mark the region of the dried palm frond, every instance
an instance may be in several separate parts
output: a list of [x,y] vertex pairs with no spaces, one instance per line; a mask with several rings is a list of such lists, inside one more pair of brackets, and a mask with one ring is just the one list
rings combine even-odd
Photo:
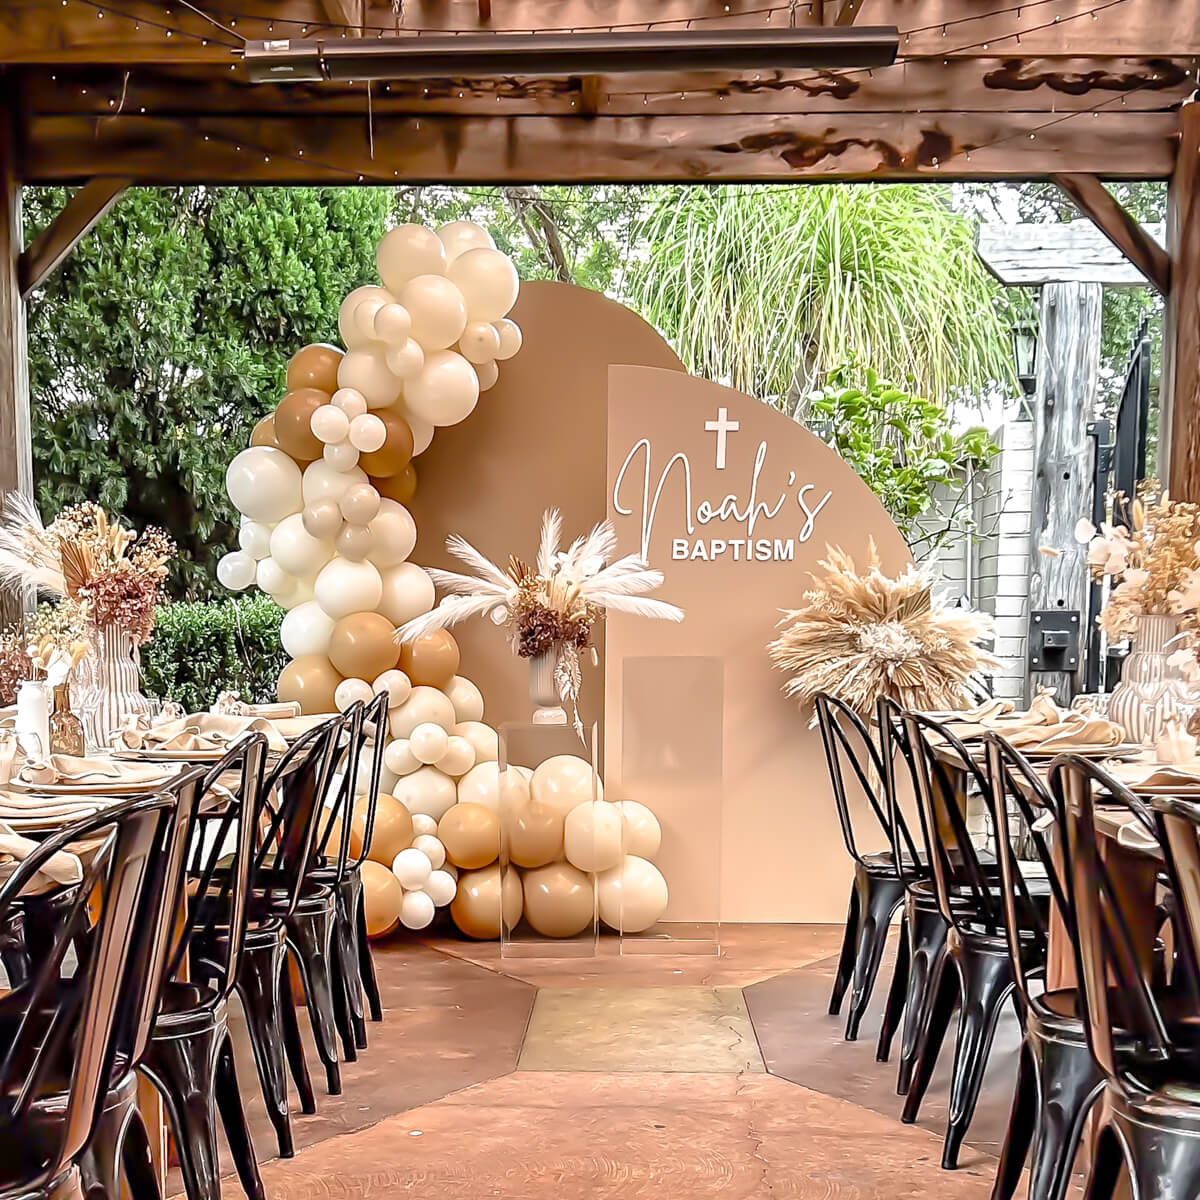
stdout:
[[58,541],[45,527],[32,500],[18,492],[9,492],[0,505],[0,585],[14,590],[33,589],[59,599],[69,593]]
[[991,620],[975,611],[945,607],[933,597],[930,571],[909,565],[895,578],[883,573],[872,541],[865,571],[859,572],[850,556],[838,548],[829,548],[802,608],[785,612],[779,624],[782,632],[767,648],[775,667],[789,674],[783,691],[806,705],[822,692],[838,697],[863,716],[868,715],[878,699],[887,696],[907,708],[928,710],[958,707],[967,699],[965,684],[971,674],[998,664],[977,642],[991,634]]

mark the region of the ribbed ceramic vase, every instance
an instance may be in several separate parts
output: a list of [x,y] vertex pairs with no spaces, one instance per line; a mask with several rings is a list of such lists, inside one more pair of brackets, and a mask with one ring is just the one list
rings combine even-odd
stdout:
[[105,748],[124,717],[133,714],[151,714],[151,705],[141,691],[140,657],[133,635],[112,624],[90,631],[91,649],[84,662],[84,680],[79,690],[77,707],[88,745],[93,748]]
[[1194,706],[1194,698],[1179,672],[1167,662],[1171,651],[1166,644],[1179,633],[1177,617],[1164,614],[1146,614],[1139,618],[1137,629],[1132,639],[1132,650],[1124,662],[1121,679],[1112,694],[1108,708],[1108,718],[1124,727],[1128,741],[1149,745],[1158,738],[1167,719],[1177,715],[1185,720]]
[[561,699],[555,675],[560,655],[560,644],[554,643],[551,647],[529,658],[529,696],[534,707],[533,724],[567,724],[567,718]]

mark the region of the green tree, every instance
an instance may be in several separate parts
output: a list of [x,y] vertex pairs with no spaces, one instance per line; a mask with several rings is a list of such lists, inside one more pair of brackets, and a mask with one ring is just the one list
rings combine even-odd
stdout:
[[[387,191],[355,188],[139,188],[130,190],[31,300],[28,319],[35,478],[39,502],[47,517],[68,503],[91,498],[137,525],[159,524],[182,546],[176,585],[191,597],[210,593],[214,559],[234,541],[234,515],[224,493],[224,472],[232,455],[247,444],[254,421],[274,407],[282,393],[286,361],[303,343],[336,340],[339,303],[350,289],[374,277],[374,247],[384,232],[392,197]],[[69,195],[64,188],[35,188],[26,193],[26,239],[48,223]]]

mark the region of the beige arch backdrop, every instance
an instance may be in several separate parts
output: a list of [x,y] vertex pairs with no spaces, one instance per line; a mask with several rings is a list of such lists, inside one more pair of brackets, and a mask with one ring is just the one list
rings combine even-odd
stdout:
[[[666,479],[648,548],[650,563],[666,574],[661,598],[683,606],[687,615],[679,626],[611,615],[600,648],[600,666],[585,675],[581,715],[602,727],[606,796],[642,800],[658,815],[664,830],[659,862],[671,891],[667,920],[830,921],[843,918],[848,871],[816,732],[780,690],[765,653],[781,608],[796,606],[827,543],[861,556],[873,538],[887,570],[900,567],[909,556],[903,539],[873,494],[834,452],[790,419],[753,398],[687,374],[665,341],[636,314],[596,293],[563,283],[523,283],[512,317],[523,330],[524,346],[468,420],[443,430],[416,463],[420,482],[411,504],[419,538],[411,561],[452,568],[443,542],[457,531],[491,558],[533,554],[540,513],[553,504],[562,510],[568,539],[608,514],[618,530],[622,552],[637,550],[641,540],[641,459],[625,473],[621,510],[612,504],[616,475],[636,443],[649,440],[653,480],[674,454],[687,456],[693,500],[689,535],[681,468],[677,464]],[[456,627],[464,669],[483,691],[489,723],[528,720],[527,665],[513,656],[502,631],[478,621]],[[758,515],[752,542],[767,541],[769,558],[735,561],[729,543],[737,540],[747,502],[775,505],[786,496],[774,516]],[[728,495],[727,515],[697,523],[694,506],[705,500],[716,514]],[[800,542],[808,517],[795,495],[802,489],[810,507],[829,493]],[[724,408],[725,466],[717,469],[717,423]],[[672,558],[678,538],[688,540],[688,558]],[[691,558],[697,541],[704,541],[706,558]],[[728,544],[719,554],[708,557],[714,539]]]

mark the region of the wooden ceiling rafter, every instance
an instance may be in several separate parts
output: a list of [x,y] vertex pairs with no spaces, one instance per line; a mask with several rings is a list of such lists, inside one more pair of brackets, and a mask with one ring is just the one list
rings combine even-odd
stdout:
[[351,36],[360,37],[364,35],[367,22],[368,0],[323,0],[324,9],[330,22],[345,29]]

